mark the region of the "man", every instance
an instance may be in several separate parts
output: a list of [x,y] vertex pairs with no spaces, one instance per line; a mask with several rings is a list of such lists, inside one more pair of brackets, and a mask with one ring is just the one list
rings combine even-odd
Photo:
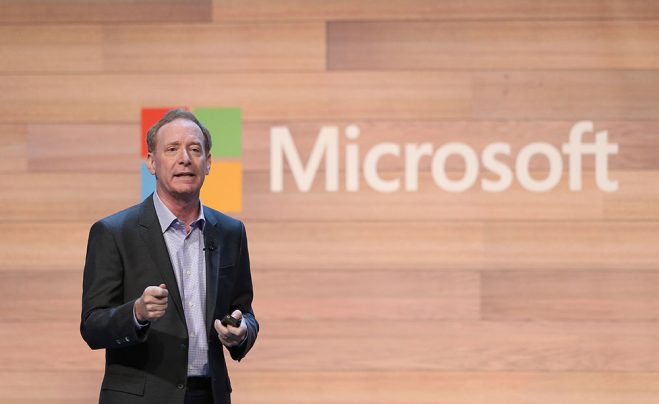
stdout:
[[[223,345],[234,360],[241,360],[254,344],[259,328],[251,307],[253,294],[245,229],[241,222],[202,205],[199,198],[200,190],[211,165],[211,136],[192,113],[178,109],[170,111],[147,132],[148,151],[147,166],[156,179],[156,192],[139,204],[101,220],[92,226],[89,237],[83,283],[81,326],[82,337],[92,349],[106,349],[105,373],[100,394],[100,403],[130,404],[135,403],[230,403],[231,387],[224,358]],[[236,326],[221,323],[226,313],[236,319]]]

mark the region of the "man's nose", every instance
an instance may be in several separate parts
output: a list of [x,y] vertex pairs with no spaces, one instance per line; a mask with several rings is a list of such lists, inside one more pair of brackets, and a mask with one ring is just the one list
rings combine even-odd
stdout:
[[187,149],[183,148],[181,150],[180,157],[179,161],[181,164],[188,165],[192,162],[191,161],[190,155]]

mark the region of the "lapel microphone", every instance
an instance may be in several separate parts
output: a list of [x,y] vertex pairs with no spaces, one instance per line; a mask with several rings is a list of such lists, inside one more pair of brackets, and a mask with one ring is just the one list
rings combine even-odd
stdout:
[[214,251],[216,249],[215,245],[212,241],[210,242],[209,242],[208,246],[204,247],[203,250],[204,251]]

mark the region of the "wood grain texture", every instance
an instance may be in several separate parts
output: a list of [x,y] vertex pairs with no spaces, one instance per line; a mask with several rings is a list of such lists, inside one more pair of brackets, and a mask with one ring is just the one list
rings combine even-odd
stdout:
[[[351,327],[348,333],[343,320],[273,321],[262,319],[258,345],[241,364],[254,371],[374,371],[381,369],[404,371],[588,371],[656,372],[659,368],[659,342],[656,337],[659,327],[656,322],[634,322],[618,328],[607,322],[522,322],[418,321],[411,319],[407,322],[384,320],[361,321],[359,327]],[[36,321],[32,323],[2,323],[0,330],[0,370],[66,371],[97,370],[103,359],[103,350],[91,351],[79,336],[79,322],[60,322]],[[47,328],[47,333],[35,331]]]
[[386,272],[378,271],[343,271],[338,269],[333,271],[263,271],[254,273],[253,280],[259,291],[259,298],[254,307],[259,318],[269,321],[305,320],[329,320],[344,321],[348,324],[365,324],[372,320],[397,321],[407,322],[411,317],[419,321],[434,320],[480,319],[480,275],[474,272],[442,271],[425,271],[407,270]]
[[[481,404],[485,402],[499,404],[527,404],[531,399],[538,404],[554,404],[559,401],[566,404],[618,404],[622,402],[651,403],[659,394],[659,378],[655,373],[633,372],[582,372],[560,373],[532,372],[440,372],[426,371],[404,372],[397,371],[351,372],[250,371],[246,365],[233,366],[230,362],[233,388],[233,400],[242,403],[264,404],[293,403],[341,403],[360,404],[364,403],[405,404],[411,402],[441,404]],[[51,371],[40,372],[18,371],[0,371],[0,401],[9,404],[43,404],[88,403],[97,401],[103,371]]]
[[653,71],[609,71],[547,72],[519,72],[483,73],[474,78],[473,117],[490,119],[506,119],[510,118],[535,120],[554,119],[593,119],[630,120],[650,118],[650,110],[659,107],[659,94],[655,94],[653,82],[657,79]]
[[359,372],[253,372],[237,367],[231,370],[234,400],[246,403],[315,403],[347,403],[354,404],[371,403],[394,404],[421,403],[444,404],[529,404],[554,404],[558,402],[568,404],[593,404],[652,403],[659,394],[659,377],[653,373],[621,373],[617,372],[595,373],[578,372],[562,373],[522,372],[441,372],[421,371],[411,372],[389,371]]
[[323,23],[277,24],[206,24],[106,25],[42,25],[0,26],[0,74],[24,73],[179,73],[183,74],[228,71],[266,71],[270,70],[321,71],[325,66],[325,28]]
[[[476,320],[480,318],[480,274],[473,272],[441,271],[433,272],[412,270],[383,272],[373,271],[265,271],[255,268],[253,278],[259,297],[254,306],[257,316],[270,321],[309,320],[320,319],[349,321],[355,324],[371,320],[407,321],[411,314],[417,320],[450,320],[467,319]],[[0,310],[4,313],[2,322],[32,322],[36,317],[56,322],[69,322],[78,320],[80,316],[80,301],[82,290],[82,268],[68,271],[3,271],[3,281],[0,285]]]
[[[627,270],[654,271],[659,263],[659,253],[654,247],[659,241],[659,223],[652,221],[507,221],[487,222],[458,220],[430,222],[401,221],[397,222],[316,221],[310,222],[246,221],[254,271],[288,271],[377,270],[381,271],[420,270],[562,270],[616,271]],[[0,250],[0,271],[29,269],[37,271],[79,270],[83,267],[87,237],[92,221],[86,222],[0,223],[0,243],[7,248]]]
[[659,40],[659,23],[652,21],[511,21],[448,22],[444,21],[379,22],[328,22],[328,69],[333,70],[518,70],[639,69],[656,69],[659,61],[655,56]]
[[[335,126],[339,133],[339,150],[343,151],[348,144],[358,145],[362,159],[371,148],[382,142],[390,142],[401,145],[401,151],[408,144],[430,143],[434,150],[449,142],[462,142],[473,148],[479,156],[486,146],[497,141],[511,144],[511,156],[499,155],[498,159],[510,167],[514,167],[514,158],[522,148],[533,142],[546,142],[559,149],[569,140],[569,132],[576,121],[396,121],[386,120],[370,121],[357,120],[353,121],[333,121],[243,122],[243,147],[241,160],[245,171],[270,171],[270,134],[273,127],[282,125],[288,127],[302,161],[307,162],[322,126]],[[5,147],[0,149],[1,163],[23,170],[27,153],[30,171],[47,172],[118,172],[135,173],[135,168],[139,163],[140,131],[139,122],[122,124],[27,124],[27,137],[23,125],[4,125],[0,128]],[[609,158],[608,164],[611,170],[642,170],[659,169],[659,161],[654,152],[659,146],[659,121],[594,121],[595,132],[604,130],[608,132],[608,141],[619,145],[619,152]],[[401,157],[380,159],[378,167],[384,171],[403,170],[406,160]],[[448,170],[464,170],[464,162],[459,158],[451,158],[446,161]],[[349,125],[356,125],[360,133],[356,141],[348,141],[344,134]],[[530,160],[530,166],[534,171],[547,169],[547,159],[535,158]],[[421,158],[418,165],[421,171],[430,171],[431,158]],[[582,162],[585,171],[594,170],[594,157],[585,157]],[[582,141],[592,143],[595,137],[591,134],[586,134]],[[568,159],[563,155],[563,167],[568,168]],[[11,159],[18,159],[23,162],[15,167]],[[339,163],[342,168],[345,164],[343,157]],[[318,172],[325,171],[322,164]],[[290,170],[286,163],[285,170]]]
[[4,235],[0,235],[0,243],[3,247],[0,251],[0,270],[30,270],[53,271],[66,270],[80,272],[84,266],[84,262],[87,239],[92,222],[85,223],[57,222],[45,222],[18,223],[10,223],[0,224],[0,228],[6,231]]
[[0,123],[83,123],[138,122],[141,107],[156,105],[240,106],[245,120],[287,121],[291,120],[404,119],[583,120],[655,120],[659,99],[659,71],[608,71],[586,72],[524,72],[377,72],[283,73],[241,73],[182,75],[42,75],[0,76],[0,105],[6,112],[0,119]]
[[72,403],[79,404],[86,404],[98,401],[98,397],[103,376],[101,360],[94,371],[55,371],[51,370],[41,371],[0,371],[0,399],[3,403],[12,404],[45,404],[49,403],[58,404]]
[[441,117],[464,116],[468,114],[471,85],[470,77],[462,73],[450,73],[421,75],[409,73],[353,73],[349,74],[337,73],[252,73],[221,74],[171,75],[42,75],[0,76],[0,105],[6,112],[0,119],[0,123],[77,123],[138,122],[141,108],[146,106],[169,105],[240,107],[245,120],[268,120],[353,118],[386,117],[390,119],[429,116]]
[[397,322],[397,328],[389,321],[369,321],[347,333],[340,323],[331,321],[294,323],[264,321],[259,349],[251,352],[248,362],[250,370],[304,370],[308,371],[329,370],[360,370],[395,369],[399,371],[427,370],[504,371],[656,371],[657,322],[626,323],[624,327],[617,327],[605,322],[473,322],[421,321]]
[[11,172],[23,172],[27,170],[28,162],[28,155],[29,151],[27,139],[27,129],[25,125],[0,125],[0,173]]
[[135,168],[136,174],[96,174],[76,173],[0,174],[0,184],[5,190],[0,196],[0,203],[4,207],[0,220],[8,221],[71,220],[77,221],[82,220],[94,221],[123,209],[139,201],[139,167],[136,163]]
[[[389,180],[400,179],[401,190],[390,193],[382,193],[374,190],[361,178],[359,192],[345,192],[344,175],[340,175],[340,192],[329,192],[325,191],[325,177],[319,173],[309,192],[300,192],[291,174],[284,174],[284,191],[280,193],[270,192],[270,174],[256,173],[245,173],[244,178],[244,209],[240,217],[253,220],[312,220],[319,216],[329,220],[380,221],[424,220],[572,220],[576,221],[593,220],[659,220],[659,195],[654,187],[647,186],[659,180],[658,171],[609,171],[609,178],[619,182],[619,191],[610,193],[599,190],[593,173],[586,172],[581,175],[583,186],[580,191],[569,191],[569,173],[564,173],[561,180],[551,191],[536,193],[523,188],[516,178],[508,190],[498,193],[485,192],[480,181],[499,178],[486,174],[481,175],[468,191],[456,193],[446,191],[439,187],[429,172],[419,173],[419,191],[410,193],[404,189],[404,171],[383,171],[380,176]],[[532,172],[535,179],[546,178],[547,172]],[[464,174],[455,172],[448,175],[455,179]]]
[[[31,172],[50,172],[59,173],[62,178],[70,178],[67,173],[83,173],[98,172],[130,173],[134,175],[138,173],[140,165],[143,161],[140,155],[141,139],[141,130],[138,124],[114,124],[108,125],[86,124],[78,125],[74,124],[52,125],[28,125],[27,134],[28,165]],[[132,187],[139,186],[132,180]]]
[[486,0],[472,0],[456,2],[448,0],[389,0],[385,2],[374,0],[341,0],[329,2],[321,0],[287,0],[274,2],[266,0],[214,0],[214,20],[222,22],[232,21],[293,20],[389,20],[393,19],[404,20],[500,20],[595,19],[599,20],[620,19],[655,18],[659,15],[659,7],[655,3],[642,0],[621,1],[617,0],[586,0],[577,2],[566,0],[559,0],[547,4],[530,0],[498,0],[494,2]]
[[[569,173],[563,173],[560,182],[551,191],[535,193],[523,188],[516,179],[505,192],[487,192],[482,189],[482,181],[489,178],[495,181],[499,177],[483,173],[466,192],[453,193],[440,188],[429,172],[419,173],[419,191],[410,193],[404,189],[404,171],[385,171],[380,174],[384,178],[401,180],[401,190],[390,193],[383,193],[373,190],[362,177],[359,192],[345,191],[344,174],[340,174],[340,191],[326,192],[324,175],[319,172],[310,192],[300,192],[291,173],[284,174],[284,192],[271,192],[270,173],[259,172],[243,172],[243,211],[235,216],[244,220],[257,221],[363,221],[380,222],[414,220],[445,221],[470,220],[488,221],[551,220],[555,221],[614,220],[659,220],[659,190],[648,185],[659,181],[659,171],[609,171],[608,176],[619,183],[619,191],[610,193],[599,190],[593,172],[586,172],[581,175],[583,186],[580,191],[570,191],[569,186]],[[136,159],[129,167],[134,172],[44,172],[0,174],[0,187],[5,190],[0,196],[0,203],[4,208],[0,213],[0,222],[29,222],[44,220],[94,221],[140,202],[140,188],[139,163]],[[531,172],[536,179],[547,178],[547,172]],[[102,167],[102,163],[95,163],[91,152],[89,158],[81,161]],[[457,180],[463,172],[453,172],[448,175]],[[110,148],[95,148],[101,152],[109,152]]]
[[482,298],[483,318],[487,320],[500,321],[531,320],[535,321],[542,320],[558,321],[562,320],[579,321],[656,321],[659,317],[659,272],[640,272],[636,271],[614,272],[595,272],[591,271],[565,272],[494,271],[482,273]]
[[40,319],[57,322],[72,322],[80,319],[82,288],[82,268],[66,271],[58,271],[42,272],[26,270],[2,272],[4,281],[0,284],[0,310],[3,314],[2,322],[29,322]]
[[210,21],[212,14],[212,0],[115,0],[111,3],[103,0],[3,0],[0,4],[0,23],[6,24],[25,23],[69,24],[82,23],[114,23],[137,22],[145,23],[168,22],[197,22]]

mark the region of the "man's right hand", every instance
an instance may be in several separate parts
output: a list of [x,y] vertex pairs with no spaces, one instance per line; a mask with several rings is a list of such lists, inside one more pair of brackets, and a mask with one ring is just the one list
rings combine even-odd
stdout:
[[158,286],[150,286],[145,289],[141,297],[136,300],[134,306],[136,319],[140,322],[153,322],[164,316],[168,305],[168,291],[165,284],[162,284]]

